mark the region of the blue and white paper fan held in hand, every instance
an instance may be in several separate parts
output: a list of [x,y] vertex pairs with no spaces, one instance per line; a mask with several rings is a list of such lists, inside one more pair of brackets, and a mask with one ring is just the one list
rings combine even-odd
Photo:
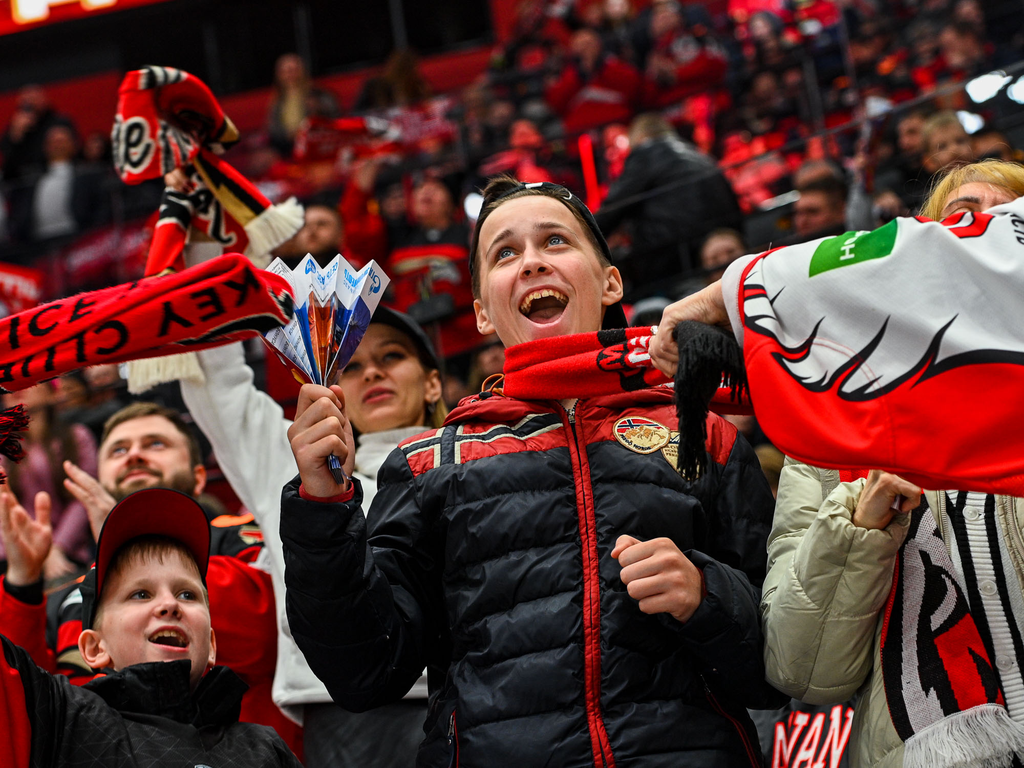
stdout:
[[[325,386],[336,384],[362,338],[390,280],[373,259],[361,269],[355,270],[339,253],[325,268],[321,268],[311,255],[307,254],[293,271],[278,257],[266,268],[290,281],[295,303],[293,319],[284,328],[276,328],[266,333],[264,339],[298,380]],[[328,457],[328,465],[336,482],[341,485],[346,477],[339,459],[333,455]]]

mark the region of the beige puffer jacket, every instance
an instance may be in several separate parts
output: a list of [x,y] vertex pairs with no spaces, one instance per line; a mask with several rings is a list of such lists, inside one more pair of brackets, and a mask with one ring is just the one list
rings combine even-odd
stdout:
[[[882,614],[890,591],[897,552],[905,537],[909,518],[900,515],[884,530],[863,529],[852,525],[852,514],[865,482],[841,483],[836,470],[821,470],[787,459],[781,475],[773,529],[768,541],[769,571],[764,583],[761,607],[765,636],[765,660],[768,680],[778,689],[798,699],[815,704],[841,703],[858,694],[848,751],[852,768],[891,768],[903,765],[903,745],[890,720],[885,695],[879,653]],[[1024,583],[1024,500],[997,496],[996,510],[1018,578]],[[945,505],[944,494],[927,492],[928,505],[938,517]]]

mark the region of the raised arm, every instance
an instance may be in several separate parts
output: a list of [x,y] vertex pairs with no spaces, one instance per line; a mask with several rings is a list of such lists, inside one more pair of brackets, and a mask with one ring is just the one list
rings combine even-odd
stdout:
[[351,468],[352,441],[340,388],[332,388],[332,393],[312,401],[302,396],[290,436],[301,476],[287,485],[282,496],[282,538],[285,549],[288,618],[294,637],[314,673],[325,683],[335,701],[348,710],[361,711],[401,698],[420,675],[428,655],[428,639],[439,635],[431,626],[431,617],[441,616],[438,567],[434,561],[433,528],[421,512],[414,479],[403,454],[396,449],[379,472],[379,489],[370,513],[375,536],[368,538],[367,523],[360,509],[361,490],[357,482],[336,483],[325,463],[332,452]]
[[277,574],[283,574],[284,560],[279,536],[281,488],[296,474],[296,467],[288,442],[287,431],[290,424],[279,405],[265,393],[258,390],[253,383],[253,372],[245,362],[242,344],[233,344],[197,353],[206,378],[202,386],[183,379],[181,387],[184,400],[197,425],[210,441],[224,475],[245,506],[253,515],[263,531],[265,546]]
[[764,586],[761,607],[766,640],[765,659],[768,679],[781,690],[808,703],[824,704],[845,702],[861,685],[872,668],[877,621],[891,587],[896,554],[906,534],[906,518],[889,507],[899,493],[913,500],[903,502],[904,507],[918,505],[919,489],[893,475],[875,472],[866,480],[838,484],[829,492],[818,469],[787,459],[781,475],[775,520],[769,542],[769,571]]

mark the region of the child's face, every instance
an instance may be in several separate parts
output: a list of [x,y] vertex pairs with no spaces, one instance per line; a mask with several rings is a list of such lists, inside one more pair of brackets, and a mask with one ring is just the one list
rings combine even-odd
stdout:
[[487,217],[480,231],[477,260],[480,273],[480,297],[474,302],[478,328],[482,334],[496,333],[506,346],[554,336],[599,331],[605,309],[622,298],[622,282],[617,268],[603,266],[584,230],[584,226],[564,204],[546,196],[529,196],[511,200],[499,206]]
[[104,585],[95,628],[82,632],[79,646],[85,660],[94,668],[111,667],[116,670],[140,663],[188,659],[192,664],[190,678],[193,689],[207,670],[215,664],[216,647],[208,605],[195,563],[175,550],[163,553],[162,557],[148,556],[133,559],[118,573],[111,574]]
[[968,134],[959,125],[950,125],[934,130],[929,139],[928,146],[923,161],[924,168],[932,174],[955,163],[960,164],[974,160],[973,151]]

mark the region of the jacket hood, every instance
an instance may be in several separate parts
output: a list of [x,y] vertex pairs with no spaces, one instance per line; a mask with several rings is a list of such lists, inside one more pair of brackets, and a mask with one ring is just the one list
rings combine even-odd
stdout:
[[110,706],[120,712],[164,717],[199,728],[205,726],[224,726],[238,721],[242,696],[249,687],[227,667],[215,666],[202,679],[194,692],[190,690],[190,660],[152,662],[134,665],[92,680],[83,687],[98,695]]

